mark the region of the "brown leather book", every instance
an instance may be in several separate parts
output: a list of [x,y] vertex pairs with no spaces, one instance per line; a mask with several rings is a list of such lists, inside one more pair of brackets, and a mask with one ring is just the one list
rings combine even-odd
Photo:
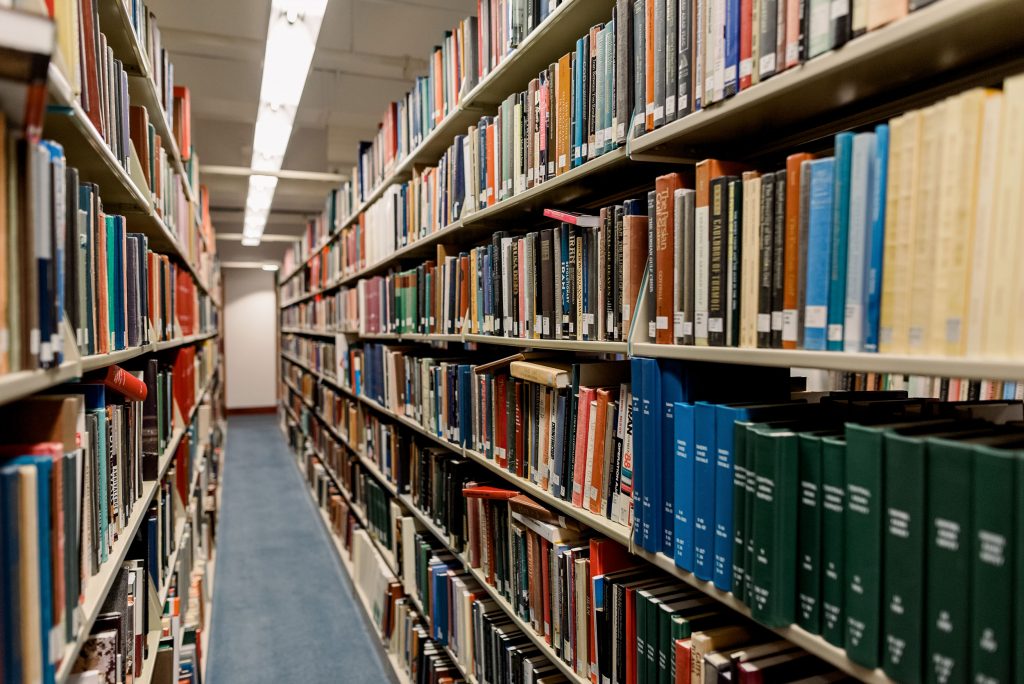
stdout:
[[655,293],[656,329],[655,342],[661,344],[670,344],[673,340],[674,262],[675,232],[674,191],[683,188],[685,184],[680,173],[671,173],[656,178],[655,253]]
[[655,84],[655,43],[654,39],[655,31],[655,3],[650,0],[645,5],[646,34],[645,47],[645,72],[646,82],[645,89],[646,103],[645,130],[650,131],[654,130]]
[[594,441],[590,465],[590,486],[584,493],[584,505],[593,513],[601,515],[604,501],[602,483],[606,466],[605,461],[605,455],[607,450],[606,433],[609,406],[610,402],[615,400],[617,390],[608,388],[597,389]]
[[99,83],[97,42],[96,35],[99,29],[97,13],[94,8],[94,0],[81,0],[81,49],[84,54],[84,78],[82,103],[89,119],[101,136],[105,136],[101,115],[102,106]]
[[556,158],[556,175],[560,175],[571,168],[571,94],[572,86],[571,63],[571,54],[565,54],[558,60],[558,69],[556,73],[556,107],[557,115]]
[[782,349],[796,349],[798,334],[798,276],[801,268],[799,242],[801,171],[801,164],[805,161],[813,159],[813,155],[808,153],[796,153],[788,156],[786,163],[786,210],[784,240],[783,318]]
[[470,295],[469,290],[470,275],[469,258],[468,254],[463,253],[459,258],[459,273],[458,318],[456,325],[456,333],[462,333],[462,325],[468,315]]

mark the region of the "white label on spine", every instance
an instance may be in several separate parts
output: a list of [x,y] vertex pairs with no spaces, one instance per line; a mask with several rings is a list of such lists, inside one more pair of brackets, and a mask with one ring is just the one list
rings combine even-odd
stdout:
[[663,106],[658,106],[654,108],[654,118],[657,120],[662,120],[665,114]]
[[724,319],[721,317],[709,317],[708,322],[708,332],[719,333],[723,332],[724,328]]
[[[555,173],[556,167],[554,162],[553,161],[548,163],[548,174],[550,175]],[[564,155],[563,158],[564,160]]]
[[558,156],[558,166],[560,167],[565,166],[566,162],[566,155],[563,154]]
[[543,317],[542,321],[543,335],[550,335],[550,317]]
[[809,328],[825,328],[827,320],[827,306],[815,306],[805,306],[805,326]]
[[798,43],[791,43],[786,45],[786,54],[785,56],[787,65],[794,63],[798,60],[799,54],[799,47]]
[[798,321],[797,310],[793,309],[783,310],[782,340],[796,342],[798,338]]
[[648,115],[653,115],[655,112],[655,107],[653,102],[649,102],[646,104],[645,113]]
[[695,312],[695,336],[700,339],[706,339],[708,330],[707,312]]
[[493,331],[493,315],[488,313],[485,317],[485,321],[484,325],[486,330],[489,332]]
[[676,95],[667,95],[666,98],[665,110],[668,115],[674,115],[676,111]]
[[634,116],[633,121],[633,128],[644,125],[645,117],[643,113],[639,113]]
[[622,307],[622,312],[623,320],[628,320],[630,316],[630,307],[628,303],[624,303]]
[[731,65],[724,69],[724,78],[725,82],[734,81],[736,78],[736,65]]
[[829,324],[827,331],[827,339],[831,342],[843,342],[843,324]]
[[771,52],[761,56],[760,61],[760,74],[763,75],[774,72],[776,67],[776,56],[774,52]]
[[683,336],[689,336],[693,334],[693,321],[683,321]]
[[551,477],[551,482],[552,486],[556,487],[560,487],[560,477],[557,472],[552,472]]
[[757,332],[762,333],[768,333],[771,329],[771,315],[766,313],[764,314],[758,314],[757,321]]
[[668,317],[664,316],[656,316],[656,330],[668,330]]
[[34,355],[39,354],[40,338],[40,330],[36,328],[31,330],[30,335],[30,353]]
[[739,75],[741,78],[748,77],[752,75],[752,58],[747,58],[740,61],[739,66]]
[[616,130],[616,137],[621,138],[625,136],[625,123],[618,123]]
[[849,14],[849,0],[832,0],[830,8],[830,19],[835,20],[841,18]]
[[683,316],[682,312],[676,312],[674,315],[674,335],[677,337],[682,337],[684,334],[684,323]]
[[615,328],[614,315],[612,312],[608,312],[606,318],[606,328],[610,331]]
[[656,334],[656,328],[655,323],[654,321],[650,321],[648,325],[649,327],[649,337],[654,338]]
[[771,327],[772,331],[781,331],[783,326],[783,315],[781,311],[773,311],[771,314]]
[[538,314],[535,314],[534,322],[533,327],[534,331],[538,331],[542,329],[542,316]]
[[527,182],[532,182],[534,179],[534,168],[532,167],[528,169],[527,174]]
[[589,496],[591,500],[594,500],[598,498],[598,492],[597,488],[592,486],[590,489],[590,493]]
[[435,325],[435,318],[434,316],[430,316],[429,320],[431,326]]

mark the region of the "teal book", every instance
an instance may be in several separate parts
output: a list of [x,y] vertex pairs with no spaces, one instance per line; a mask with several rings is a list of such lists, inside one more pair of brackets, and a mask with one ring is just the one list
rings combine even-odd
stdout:
[[882,621],[881,666],[890,677],[907,684],[921,683],[923,609],[924,592],[921,580],[925,566],[925,518],[926,450],[923,438],[889,432],[885,437],[885,508],[883,536]]
[[844,605],[845,562],[846,490],[845,473],[846,445],[844,437],[831,437],[822,439],[822,588],[821,592],[822,622],[821,634],[828,642],[840,647],[844,646],[845,628]]
[[747,502],[746,491],[748,478],[752,477],[747,458],[750,423],[737,421],[734,426],[734,444],[733,517],[734,521],[733,540],[733,584],[732,593],[739,601],[746,602],[746,574]]
[[[973,557],[972,588],[970,596],[971,616],[970,626],[971,670],[969,680],[973,682],[1009,682],[1014,681],[1012,665],[1015,653],[1018,660],[1024,658],[1020,641],[1024,635],[1018,633],[1015,640],[1013,628],[1013,603],[1015,575],[1020,575],[1023,568],[1014,566],[1014,505],[1021,483],[1016,480],[1020,451],[977,445],[973,455],[973,529],[971,549]],[[1017,595],[1016,602],[1024,601],[1024,596]]]
[[853,134],[849,132],[838,133],[835,139],[835,157],[832,228],[831,237],[831,259],[829,271],[827,351],[844,351],[844,330],[848,258],[848,241],[850,210],[851,180],[851,170],[853,154]]
[[797,624],[812,634],[819,634],[821,630],[822,490],[822,451],[821,436],[811,433],[799,435],[799,489],[797,535]]
[[950,440],[930,438],[927,443],[927,524],[925,592],[925,681],[931,683],[968,681],[970,648],[969,639],[970,606],[966,596],[971,585],[971,497],[973,489],[973,449],[971,445]]
[[674,559],[677,566],[688,572],[693,572],[694,555],[693,548],[694,530],[693,523],[694,501],[694,442],[694,408],[692,404],[678,401],[674,407],[674,432],[675,444],[673,481],[674,485]]

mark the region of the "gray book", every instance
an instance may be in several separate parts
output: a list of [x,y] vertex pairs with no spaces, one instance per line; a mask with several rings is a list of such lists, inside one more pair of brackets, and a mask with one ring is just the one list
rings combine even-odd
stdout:
[[778,9],[779,0],[762,0],[759,27],[759,45],[761,50],[757,67],[760,78],[764,79],[774,74],[777,68],[777,61],[776,57]]
[[614,71],[615,75],[614,90],[614,100],[613,133],[615,145],[625,145],[629,123],[631,119],[632,91],[631,59],[632,55],[632,34],[630,22],[632,11],[629,0],[616,0],[614,41],[615,51]]
[[665,124],[674,121],[677,117],[677,87],[678,78],[677,63],[678,55],[677,51],[678,33],[677,27],[678,7],[678,0],[666,0],[665,41]]
[[666,85],[666,4],[669,0],[652,0],[654,4],[654,109],[654,127],[660,127],[665,123]]
[[682,0],[677,15],[677,49],[676,64],[677,68],[676,117],[680,118],[690,113],[693,107],[691,88],[691,67],[692,35],[693,19],[692,15],[693,3],[689,0]]
[[674,336],[677,343],[690,345],[694,344],[693,326],[694,322],[694,282],[695,190],[683,188],[676,190],[674,198],[675,236],[674,271],[675,275],[673,308],[674,316]]
[[645,132],[646,123],[645,119],[646,103],[646,79],[645,66],[646,62],[645,21],[645,0],[635,0],[633,7],[633,56],[634,92],[631,122],[633,137],[637,137]]

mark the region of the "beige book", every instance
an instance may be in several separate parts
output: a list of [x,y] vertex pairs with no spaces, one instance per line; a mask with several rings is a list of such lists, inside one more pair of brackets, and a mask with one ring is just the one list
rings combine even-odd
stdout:
[[964,350],[967,356],[977,358],[984,354],[985,317],[988,297],[988,269],[993,258],[991,251],[993,242],[995,197],[999,155],[1002,143],[1003,98],[1002,91],[986,91],[976,184],[975,212],[973,218],[974,233],[973,248],[969,265],[969,281],[966,319],[964,323]]
[[942,166],[943,157],[945,122],[951,109],[951,100],[944,100],[923,110],[921,141],[917,161],[918,179],[915,221],[911,252],[912,264],[911,269],[909,323],[907,346],[908,351],[915,354],[929,353],[926,342],[929,338],[928,326],[935,292],[934,280],[939,274],[935,268],[937,229],[941,196],[941,180],[945,170]]
[[[34,466],[26,465],[18,467],[19,552],[20,590],[22,596],[34,597],[39,595],[39,563],[37,501],[37,471]],[[39,637],[41,630],[40,606],[37,601],[30,600],[23,603],[19,622],[23,681],[28,682],[42,681],[42,655]]]
[[1008,307],[999,311],[1008,319],[1011,330],[1008,353],[1011,358],[1019,359],[1024,357],[1024,323],[1021,319],[1018,308],[1024,297],[1024,270],[1021,266],[1021,256],[1024,251],[1024,237],[1022,232],[1024,217],[1024,124],[1024,76],[1018,75],[1004,81],[1004,91],[1007,107],[1007,121],[1012,129],[1006,133],[1014,139],[1004,150],[1008,156],[1006,173],[1010,176],[1004,180],[1008,189],[1006,199],[1010,206],[1003,228],[1011,234],[1005,252],[999,254],[1011,264],[1009,270],[1013,277],[1013,286]]
[[590,492],[593,484],[592,479],[592,473],[595,459],[601,456],[595,453],[595,443],[597,435],[597,400],[589,401],[586,459],[584,474],[584,478],[582,500],[582,508],[586,509],[590,509]]
[[905,16],[908,12],[908,4],[907,0],[866,0],[866,28],[870,31]]
[[550,362],[551,361],[537,362],[524,360],[520,361],[513,361],[509,366],[512,377],[539,384],[548,387],[559,389],[567,387],[571,368],[569,364]]
[[907,353],[913,260],[912,256],[916,212],[917,156],[920,145],[922,113],[915,110],[894,119],[890,124],[890,163],[883,263],[884,263],[879,344],[879,351],[883,353]]
[[588,626],[589,618],[587,606],[589,567],[590,561],[586,558],[575,559],[575,577],[576,605],[575,626],[576,632],[575,671],[582,677],[589,678]]
[[749,641],[754,638],[754,634],[746,627],[737,625],[732,625],[695,633],[691,635],[691,684],[704,684],[704,659],[707,654],[735,646]]
[[742,242],[740,284],[740,336],[739,343],[741,347],[756,348],[757,336],[758,292],[760,229],[760,216],[761,178],[757,172],[743,172],[743,207],[741,231]]
[[929,354],[962,356],[970,261],[974,244],[974,228],[975,204],[977,193],[978,165],[985,101],[990,91],[978,88],[958,95],[951,99],[943,135],[938,222],[936,226],[936,270],[932,285],[935,289],[926,347]]

